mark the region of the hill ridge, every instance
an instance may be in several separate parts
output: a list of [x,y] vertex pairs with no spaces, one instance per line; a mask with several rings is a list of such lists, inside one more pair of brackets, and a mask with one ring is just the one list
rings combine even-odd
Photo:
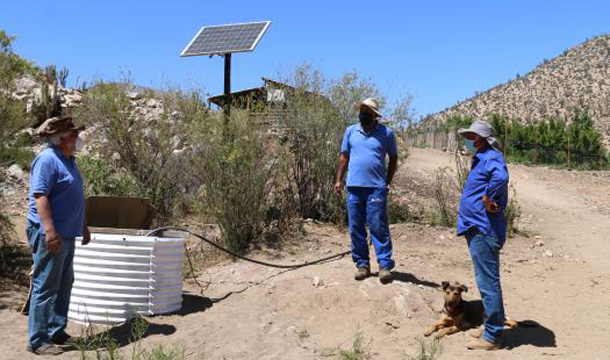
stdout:
[[587,108],[598,130],[603,134],[605,146],[609,144],[610,136],[610,33],[595,37],[566,50],[560,55],[550,60],[546,60],[527,74],[498,85],[478,94],[440,112],[432,114],[425,118],[421,124],[425,127],[441,124],[453,115],[470,115],[484,119],[487,115],[494,113],[513,118],[518,118],[525,122],[536,122],[552,116],[569,118],[575,110]]

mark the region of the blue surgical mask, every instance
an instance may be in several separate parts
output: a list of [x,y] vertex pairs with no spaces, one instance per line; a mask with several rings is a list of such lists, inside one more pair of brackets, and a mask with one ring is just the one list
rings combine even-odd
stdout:
[[473,154],[477,152],[477,149],[474,144],[474,140],[465,139],[465,146],[468,152]]

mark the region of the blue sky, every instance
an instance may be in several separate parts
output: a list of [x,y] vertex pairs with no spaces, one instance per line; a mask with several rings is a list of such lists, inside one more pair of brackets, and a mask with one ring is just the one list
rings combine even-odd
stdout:
[[474,94],[511,79],[517,74],[525,74],[547,58],[553,58],[568,48],[597,35],[610,33],[610,1],[537,0],[475,1],[460,0],[430,1],[226,1],[41,1],[4,1],[0,15],[0,29],[19,36],[13,50],[40,65],[54,64],[71,69],[68,83],[72,85],[77,78],[115,80],[128,70],[135,84],[158,87],[166,83],[187,87],[193,84],[204,87],[212,96],[223,91],[223,58],[194,57],[182,58],[178,55],[202,25],[271,20],[272,24],[254,52],[233,55],[232,90],[261,85],[260,77],[285,72],[307,61],[331,78],[352,70],[372,78],[391,101],[404,93],[413,93],[415,110],[422,115],[442,110]]

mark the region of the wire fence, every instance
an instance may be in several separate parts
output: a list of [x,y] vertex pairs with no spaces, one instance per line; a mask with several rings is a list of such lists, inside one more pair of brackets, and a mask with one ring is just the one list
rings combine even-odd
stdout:
[[[549,165],[572,168],[594,170],[610,170],[610,162],[606,151],[587,151],[570,146],[546,145],[539,141],[529,142],[521,140],[512,140],[507,136],[500,136],[499,140],[502,145],[503,153],[508,161],[536,165]],[[465,149],[463,139],[457,134],[457,128],[449,129],[438,127],[431,128],[411,133],[404,133],[402,136],[407,147],[436,149],[451,152]],[[570,143],[569,137],[567,143]]]

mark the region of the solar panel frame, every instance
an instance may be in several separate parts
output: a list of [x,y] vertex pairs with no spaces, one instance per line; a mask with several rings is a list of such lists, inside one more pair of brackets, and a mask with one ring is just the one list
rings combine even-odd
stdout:
[[[214,55],[220,55],[228,53],[233,53],[253,51],[268,28],[271,22],[272,21],[262,21],[258,22],[242,23],[233,24],[229,24],[209,26],[203,26],[184,49],[179,56],[186,57],[191,56]],[[229,27],[229,30],[234,27],[242,26],[247,25],[254,25],[257,24],[262,24],[264,25],[255,39],[249,48],[232,49],[224,50],[205,51],[193,52],[188,51],[199,38],[206,29],[224,27]]]

